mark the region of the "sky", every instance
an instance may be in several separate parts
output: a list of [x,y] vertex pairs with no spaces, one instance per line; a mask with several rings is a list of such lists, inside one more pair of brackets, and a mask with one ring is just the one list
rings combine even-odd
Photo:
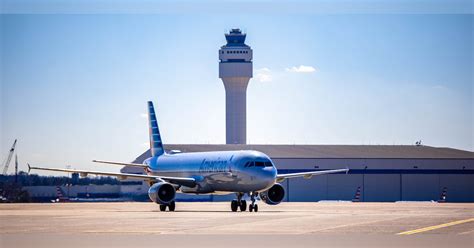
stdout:
[[[148,148],[148,132],[146,114],[146,100],[154,101],[164,143],[177,144],[225,144],[225,90],[218,76],[218,50],[225,42],[224,33],[233,28],[241,28],[247,35],[246,43],[253,49],[254,76],[250,81],[247,93],[247,143],[252,144],[323,144],[412,145],[419,140],[430,146],[474,150],[473,99],[473,14],[456,11],[425,13],[363,11],[309,11],[280,7],[264,11],[245,11],[246,7],[252,9],[252,1],[245,2],[234,12],[231,5],[223,5],[216,10],[193,12],[188,4],[184,11],[174,4],[170,11],[81,11],[74,13],[65,10],[37,13],[33,11],[3,11],[0,18],[1,36],[0,162],[5,158],[14,139],[18,139],[17,151],[21,169],[25,170],[27,162],[33,165],[116,171],[120,168],[90,163],[93,158],[129,162]],[[215,1],[199,4],[200,9],[215,6]]]

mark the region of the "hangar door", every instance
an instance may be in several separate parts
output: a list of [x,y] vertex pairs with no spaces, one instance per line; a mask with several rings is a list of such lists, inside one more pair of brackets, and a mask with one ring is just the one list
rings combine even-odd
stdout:
[[363,175],[359,174],[332,174],[328,176],[327,189],[327,200],[342,200],[351,201],[354,197],[358,187],[362,187],[363,183]]
[[439,194],[439,181],[440,179],[438,174],[402,174],[402,201],[425,201],[438,200],[440,195]]
[[439,192],[442,192],[445,187],[446,189],[446,202],[474,202],[474,175],[470,174],[444,174],[440,175],[439,186]]
[[400,200],[400,174],[364,174],[364,186],[362,196],[363,201],[380,202],[392,202]]
[[314,202],[327,199],[327,181],[328,175],[324,175],[320,176],[317,176],[310,179],[297,178],[287,179],[288,184],[286,190],[288,199],[286,200],[293,202]]

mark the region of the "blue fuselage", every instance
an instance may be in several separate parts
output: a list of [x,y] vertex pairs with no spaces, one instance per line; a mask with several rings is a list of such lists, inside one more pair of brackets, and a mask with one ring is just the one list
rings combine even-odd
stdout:
[[148,165],[148,173],[149,175],[195,178],[197,184],[194,188],[182,186],[178,189],[184,193],[195,193],[199,194],[216,193],[245,192],[260,192],[269,188],[275,183],[276,179],[277,171],[270,158],[263,153],[256,151],[221,151],[217,152],[202,152],[186,153],[166,154],[156,157],[152,157],[145,160],[144,164]]

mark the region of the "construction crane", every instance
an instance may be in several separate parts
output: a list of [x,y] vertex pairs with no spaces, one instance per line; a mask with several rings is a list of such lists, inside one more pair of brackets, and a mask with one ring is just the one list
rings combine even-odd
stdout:
[[6,175],[6,174],[8,170],[9,165],[14,152],[17,141],[16,138],[9,152],[7,159],[4,164],[3,171],[2,175]]

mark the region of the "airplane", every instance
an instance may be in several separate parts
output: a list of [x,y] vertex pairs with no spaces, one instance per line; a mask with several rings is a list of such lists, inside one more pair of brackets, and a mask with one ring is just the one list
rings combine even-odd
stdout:
[[285,179],[299,177],[308,179],[314,176],[335,173],[348,173],[349,169],[339,169],[280,174],[269,156],[261,152],[252,150],[228,151],[193,152],[186,153],[178,152],[165,152],[153,104],[150,100],[148,106],[148,114],[149,134],[151,157],[144,160],[142,164],[96,160],[92,162],[124,166],[142,167],[147,174],[135,174],[69,169],[35,167],[28,165],[29,170],[41,170],[78,173],[82,178],[90,174],[96,175],[113,176],[123,180],[128,178],[146,180],[150,186],[148,193],[150,199],[159,205],[160,211],[176,211],[175,197],[177,192],[188,194],[236,194],[236,199],[231,201],[231,211],[236,212],[239,208],[241,212],[247,210],[247,203],[243,198],[246,194],[250,197],[249,212],[258,212],[257,198],[270,205],[277,205],[284,199],[285,190],[281,184]]

